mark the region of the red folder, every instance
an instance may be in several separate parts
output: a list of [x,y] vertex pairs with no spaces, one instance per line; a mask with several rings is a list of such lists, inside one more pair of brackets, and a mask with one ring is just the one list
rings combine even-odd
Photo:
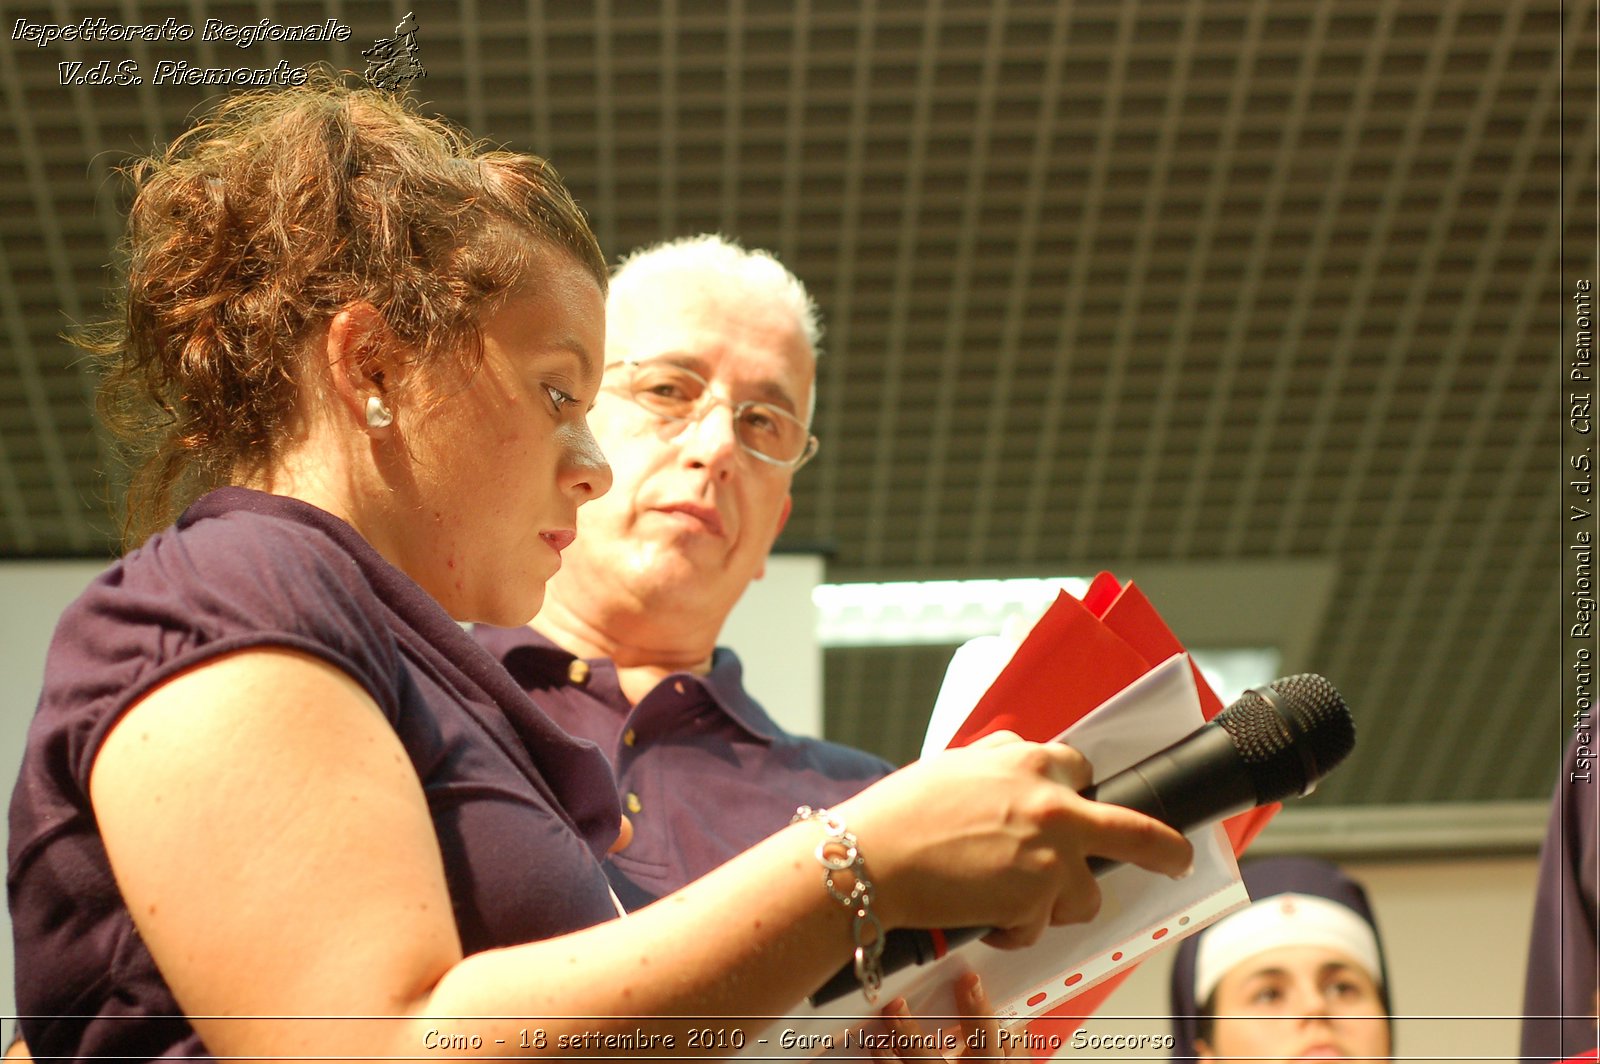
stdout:
[[[1130,582],[1122,585],[1109,573],[1098,574],[1081,601],[1064,592],[1030,632],[1008,664],[959,729],[949,745],[960,747],[994,731],[1010,730],[1032,741],[1048,741],[1157,665],[1185,649],[1143,593]],[[1087,990],[1029,1023],[1028,1033],[1041,1036],[1028,1044],[1063,1046],[1070,1044],[1070,1037],[1126,977],[1125,971]],[[1281,806],[1274,804],[1237,815],[1223,822],[1236,856],[1240,855]],[[1194,675],[1204,717],[1209,720],[1224,707],[1196,667]],[[1046,1059],[1054,1050],[1042,1050],[1035,1059]]]

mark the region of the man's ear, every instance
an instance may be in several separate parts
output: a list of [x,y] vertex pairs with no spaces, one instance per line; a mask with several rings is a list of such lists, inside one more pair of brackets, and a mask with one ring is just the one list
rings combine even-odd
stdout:
[[[792,511],[792,494],[786,494],[783,505],[769,547],[768,554],[770,555],[771,546],[776,540],[786,525]],[[765,576],[766,568],[766,557],[764,556],[754,578],[759,580]]]
[[393,337],[380,313],[370,303],[358,302],[341,309],[329,322],[323,347],[331,384],[341,408],[361,426],[366,426],[366,403],[375,395],[389,405],[395,401],[392,394],[399,384],[402,373],[399,361],[394,355]]

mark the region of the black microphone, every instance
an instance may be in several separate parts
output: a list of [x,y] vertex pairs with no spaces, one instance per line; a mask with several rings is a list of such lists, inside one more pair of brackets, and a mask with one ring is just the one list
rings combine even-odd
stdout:
[[[1319,780],[1351,753],[1355,741],[1354,724],[1344,700],[1329,681],[1315,674],[1300,674],[1251,689],[1207,723],[1166,748],[1081,792],[1085,798],[1134,809],[1184,832],[1256,807],[1311,793]],[[884,974],[939,959],[953,947],[990,933],[988,927],[944,930],[896,929],[887,933],[881,962]],[[853,963],[841,969],[810,998],[813,1005],[827,1003],[858,987]],[[1087,865],[1098,876],[1119,862],[1092,855]]]

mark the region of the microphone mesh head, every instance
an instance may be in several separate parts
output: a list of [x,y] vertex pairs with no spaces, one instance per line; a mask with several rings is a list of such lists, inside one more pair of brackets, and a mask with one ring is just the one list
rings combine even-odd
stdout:
[[1214,719],[1229,734],[1254,784],[1261,804],[1308,793],[1316,783],[1351,752],[1355,743],[1354,725],[1346,704],[1330,682],[1315,674],[1303,674],[1274,681],[1267,687],[1271,700],[1259,690],[1248,691]]

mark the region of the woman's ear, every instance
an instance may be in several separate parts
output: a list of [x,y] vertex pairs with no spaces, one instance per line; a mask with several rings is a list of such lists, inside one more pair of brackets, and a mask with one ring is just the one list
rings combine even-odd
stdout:
[[340,409],[368,432],[383,431],[393,422],[402,370],[400,360],[395,357],[394,339],[380,313],[370,303],[360,302],[344,307],[331,319],[326,333],[324,353],[328,364],[330,381]]
[[1216,1059],[1216,1055],[1205,1039],[1196,1037],[1194,1040],[1194,1044],[1196,1055],[1195,1060],[1200,1061],[1211,1061]]

